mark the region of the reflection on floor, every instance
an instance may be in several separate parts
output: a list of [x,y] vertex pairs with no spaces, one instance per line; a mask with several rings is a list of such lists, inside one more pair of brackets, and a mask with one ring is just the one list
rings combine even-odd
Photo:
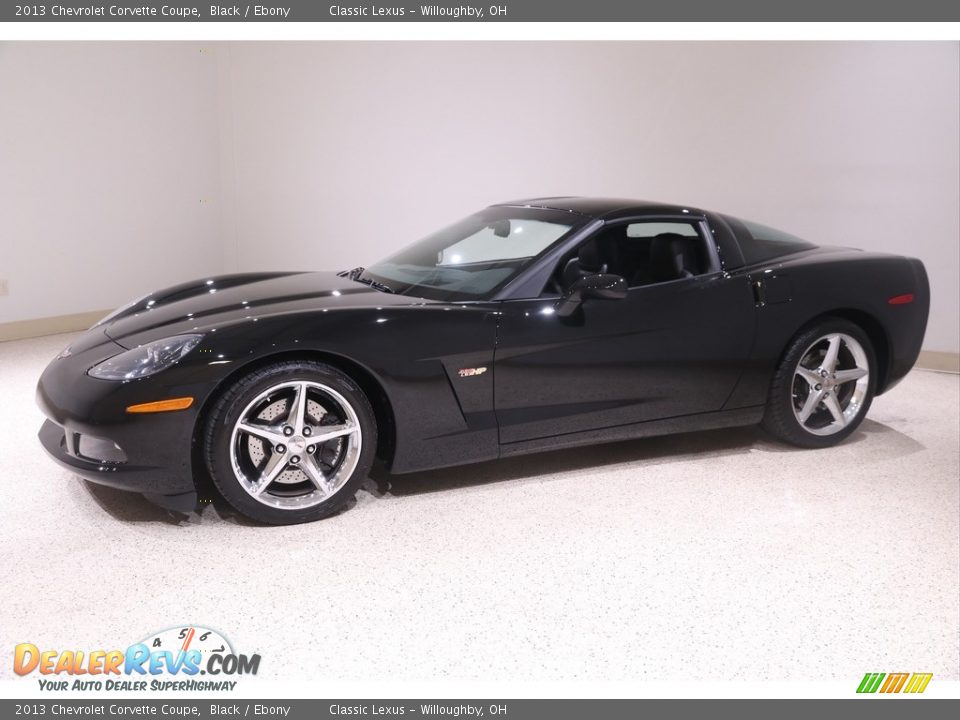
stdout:
[[[0,475],[5,487],[0,538],[0,646],[26,640],[54,647],[89,648],[120,646],[184,621],[211,626],[264,657],[263,674],[270,679],[311,677],[369,679],[388,671],[393,680],[460,679],[572,681],[666,679],[859,679],[866,670],[921,670],[957,680],[960,604],[959,377],[918,371],[874,404],[870,417],[846,444],[826,451],[800,451],[777,444],[755,429],[725,430],[570,450],[394,478],[377,469],[351,510],[320,524],[270,529],[245,522],[219,503],[187,518],[172,516],[134,495],[82,483],[46,459],[34,435],[42,419],[32,400],[39,371],[71,339],[69,335],[0,344]],[[0,679],[10,679],[10,664],[0,664]]]

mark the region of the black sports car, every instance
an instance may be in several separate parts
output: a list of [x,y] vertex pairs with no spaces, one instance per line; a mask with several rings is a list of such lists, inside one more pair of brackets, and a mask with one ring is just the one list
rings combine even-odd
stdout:
[[917,259],[820,246],[758,224],[692,208],[627,200],[570,198],[524,200],[489,207],[371,266],[338,273],[249,273],[210,278],[154,292],[104,318],[52,361],[39,381],[38,401],[47,417],[39,438],[54,459],[89,480],[142,493],[162,506],[187,511],[197,505],[197,481],[206,470],[223,496],[238,512],[267,523],[293,523],[323,518],[343,507],[364,480],[376,456],[395,474],[557,448],[667,433],[760,423],[777,438],[806,447],[827,447],[849,436],[864,418],[873,397],[893,387],[916,362],[927,321],[930,291],[924,267]]

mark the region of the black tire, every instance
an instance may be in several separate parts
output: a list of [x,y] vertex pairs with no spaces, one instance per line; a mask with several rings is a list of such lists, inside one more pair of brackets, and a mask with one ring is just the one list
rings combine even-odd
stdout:
[[[782,441],[805,448],[821,448],[833,446],[850,436],[862,422],[872,402],[876,386],[877,364],[874,350],[868,336],[854,323],[838,318],[824,318],[803,329],[790,343],[773,377],[762,426],[769,433]],[[853,339],[853,344],[841,339],[837,369],[846,364],[848,373],[858,343],[869,372],[865,382],[847,381],[845,385],[829,386],[826,381],[822,385],[812,385],[797,375],[802,360],[804,370],[809,370],[829,345],[828,336],[837,336]],[[821,392],[821,386],[829,398],[831,392],[845,415],[850,414],[844,425],[840,426],[825,403],[816,404],[816,396],[809,400],[815,409],[808,418],[807,425],[802,424],[799,416],[811,394]],[[833,383],[833,376],[828,374],[828,381]]]
[[[281,525],[309,522],[334,515],[353,499],[357,490],[367,478],[377,448],[377,429],[374,411],[364,393],[350,377],[332,366],[312,360],[291,360],[276,363],[251,372],[229,387],[215,403],[208,416],[203,437],[205,461],[213,482],[228,503],[241,514],[263,523]],[[284,392],[277,387],[296,383],[308,383],[301,386],[306,412],[302,433],[289,438],[290,449],[277,454],[276,465],[285,464],[276,480],[266,482],[260,500],[247,489],[256,478],[257,468],[251,470],[251,478],[240,478],[233,463],[253,462],[251,448],[260,449],[264,468],[276,453],[273,441],[234,431],[242,414],[253,412],[249,406],[270,391],[263,403],[270,403]],[[311,440],[306,433],[322,433],[324,424],[331,427],[341,400],[347,403],[357,422],[343,420],[343,426],[360,426],[357,434],[313,445],[312,454],[304,447],[302,460],[295,448]],[[322,469],[321,457],[335,457],[340,448],[351,448],[349,465],[330,465],[331,476],[349,473],[327,497],[316,483],[311,486],[305,463],[316,460],[311,469]],[[274,412],[281,402],[288,413],[296,401],[292,393],[288,399],[278,399],[263,412]],[[267,503],[296,503],[298,497],[311,505],[274,507]],[[323,393],[327,388],[330,410],[318,402],[327,396],[308,393]],[[279,428],[287,423],[288,418],[263,428]],[[322,418],[322,423],[309,415],[311,406]],[[298,392],[295,385],[288,392]]]

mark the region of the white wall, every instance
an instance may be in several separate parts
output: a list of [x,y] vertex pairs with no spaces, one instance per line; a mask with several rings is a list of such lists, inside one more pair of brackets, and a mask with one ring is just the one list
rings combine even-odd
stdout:
[[926,350],[960,351],[960,52],[954,43],[281,43],[78,45],[0,45],[0,276],[11,279],[11,296],[0,299],[0,321],[113,306],[146,288],[218,270],[297,268],[339,269],[369,262],[439,226],[492,202],[526,196],[557,194],[604,194],[682,202],[745,216],[821,242],[914,254],[926,261],[934,298]]
[[230,167],[224,190],[236,198],[236,223],[225,238],[239,268],[340,268],[364,264],[442,224],[492,202],[519,197],[558,194],[603,194],[687,203],[755,219],[826,244],[835,243],[916,255],[924,260],[932,281],[933,305],[925,348],[958,352],[960,268],[960,75],[957,43],[260,43],[232,44],[221,84],[230,97],[233,136],[223,156]]
[[149,289],[221,270],[224,264],[217,213],[219,186],[215,58],[198,45],[179,43],[0,43],[0,278],[9,280],[9,296],[0,297],[0,322],[83,312],[118,306]]

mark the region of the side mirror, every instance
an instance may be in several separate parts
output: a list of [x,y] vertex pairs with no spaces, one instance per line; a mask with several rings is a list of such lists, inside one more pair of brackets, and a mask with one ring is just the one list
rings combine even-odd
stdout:
[[586,299],[621,300],[627,297],[628,287],[624,278],[614,274],[595,274],[578,279],[567,289],[555,306],[555,314],[560,317],[570,317]]

